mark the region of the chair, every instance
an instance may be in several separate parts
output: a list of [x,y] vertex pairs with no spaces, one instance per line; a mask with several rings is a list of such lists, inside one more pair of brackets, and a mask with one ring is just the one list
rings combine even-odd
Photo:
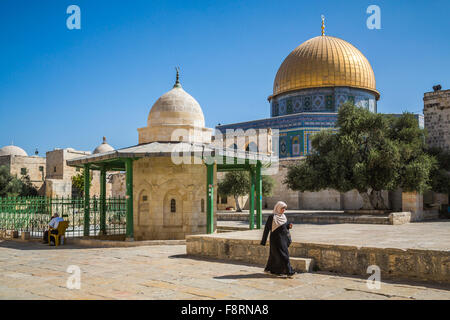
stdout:
[[63,236],[65,236],[65,231],[67,228],[69,224],[69,222],[67,221],[60,221],[56,230],[57,230],[57,234],[52,234],[51,231],[56,229],[49,230],[48,237],[48,241],[49,245],[51,242],[51,238],[52,236],[55,240],[55,246],[58,246],[60,241],[60,237]]

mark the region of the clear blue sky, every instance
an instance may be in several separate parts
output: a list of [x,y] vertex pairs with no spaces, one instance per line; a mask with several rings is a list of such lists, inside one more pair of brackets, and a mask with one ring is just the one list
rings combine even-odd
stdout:
[[[148,113],[155,100],[173,86],[175,76],[174,67],[180,65],[182,86],[202,105],[208,127],[223,124],[270,117],[268,99],[276,72],[285,57],[302,42],[320,34],[321,14],[326,15],[326,34],[339,37],[354,44],[369,60],[374,70],[381,97],[378,110],[385,113],[422,112],[424,92],[432,90],[432,85],[440,83],[444,89],[450,88],[450,1],[299,1],[259,1],[165,1],[35,0],[1,0],[0,5],[0,147],[13,142],[32,155],[37,147],[42,155],[54,148],[71,147],[82,150],[93,150],[105,135],[112,146],[118,148],[136,144],[138,137],[136,128],[146,126]],[[68,30],[66,26],[66,9],[71,3],[81,7],[81,30]],[[368,30],[366,8],[373,3],[381,8],[381,30]]]

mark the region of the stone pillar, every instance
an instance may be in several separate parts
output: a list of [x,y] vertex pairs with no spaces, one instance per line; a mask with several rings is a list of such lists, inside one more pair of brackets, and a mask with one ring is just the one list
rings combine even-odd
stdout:
[[250,185],[249,208],[249,229],[252,230],[254,229],[254,222],[255,196],[255,172],[253,168],[250,168]]
[[207,170],[207,182],[206,180],[207,186],[207,213],[206,211],[207,217],[207,233],[211,235],[214,231],[214,176],[214,163],[212,164],[206,164]]
[[261,229],[262,227],[262,165],[260,161],[257,162],[256,171],[256,199],[257,197],[256,205],[256,209],[257,213],[256,218],[257,229]]
[[84,168],[84,236],[89,236],[90,234],[90,182],[91,184],[90,177],[90,165],[85,163]]
[[106,233],[106,170],[103,166],[101,169],[100,178],[100,228],[101,234],[105,235]]
[[133,194],[133,159],[129,158],[125,159],[126,173],[126,205],[127,209],[126,218],[126,240],[130,241],[134,241],[134,232],[133,209],[133,199],[134,201]]
[[423,194],[422,194],[415,192],[403,192],[402,195],[402,211],[405,212],[411,212],[411,220],[412,222],[417,221],[422,221],[424,217],[423,204]]

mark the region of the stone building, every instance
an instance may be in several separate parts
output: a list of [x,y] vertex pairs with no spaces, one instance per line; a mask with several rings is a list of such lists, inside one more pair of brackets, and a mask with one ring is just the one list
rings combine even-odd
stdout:
[[[111,151],[115,149],[107,143],[105,137],[103,137],[103,141],[100,145],[96,147],[92,153],[89,151],[81,151],[70,148],[53,150],[46,153],[47,174],[45,184],[46,184],[45,193],[47,197],[66,197],[79,196],[72,187],[72,177],[80,173],[82,169],[73,167],[67,165],[67,160],[78,158],[86,155],[103,153]],[[99,197],[100,193],[100,174],[96,171],[91,172],[92,179],[91,196]],[[113,196],[112,189],[112,179],[108,176],[106,187],[107,198]],[[117,190],[122,194],[124,192]]]
[[[365,108],[373,112],[377,112],[377,103],[381,94],[377,91],[374,72],[367,58],[352,44],[339,38],[325,35],[323,26],[321,35],[306,41],[293,50],[285,59],[278,70],[274,80],[273,92],[268,98],[270,105],[270,118],[216,126],[216,130],[224,134],[228,130],[245,130],[269,128],[278,133],[274,137],[274,152],[279,156],[280,162],[278,173],[272,176],[276,182],[273,196],[264,198],[265,207],[272,208],[277,201],[281,200],[286,202],[290,209],[329,209],[338,210],[347,209],[352,210],[359,209],[362,205],[362,199],[356,190],[342,194],[334,190],[325,190],[318,192],[298,192],[290,190],[282,183],[285,177],[289,164],[309,154],[311,150],[311,136],[323,129],[337,130],[336,125],[339,107],[345,102],[349,101],[360,107]],[[398,195],[394,195],[390,201],[388,196],[385,202],[390,203],[395,202],[395,206],[401,206],[397,200]],[[419,125],[423,119],[421,115],[416,115]]]
[[[256,175],[252,188],[258,196],[262,191],[261,174],[263,166],[267,166],[276,161],[270,155],[224,148],[220,142],[212,144],[212,129],[206,128],[203,112],[198,102],[183,89],[179,81],[177,71],[177,79],[174,87],[155,102],[148,115],[147,126],[138,129],[138,145],[113,151],[90,155],[67,161],[68,165],[75,167],[84,167],[85,179],[88,179],[90,170],[101,170],[104,176],[107,171],[126,171],[127,237],[137,240],[164,239],[184,239],[187,234],[213,233],[216,228],[215,201],[216,176],[219,171],[232,170],[249,170]],[[256,224],[259,229],[262,224],[261,196],[256,197]],[[89,226],[85,224],[85,230],[89,231]],[[85,210],[89,210],[89,205],[85,205]],[[85,191],[89,194],[89,188]]]
[[427,143],[429,146],[442,148],[447,151],[450,151],[450,89],[446,90],[441,90],[441,85],[434,86],[434,91],[424,93],[424,107],[423,111],[424,113],[425,127],[428,133],[427,139]]
[[32,185],[38,190],[39,194],[43,195],[44,189],[44,184],[46,172],[46,159],[42,157],[37,156],[30,156],[21,148],[17,146],[9,145],[11,146],[6,146],[0,149],[0,166],[5,165],[9,167],[10,174],[19,177],[19,178],[25,175],[29,175]]

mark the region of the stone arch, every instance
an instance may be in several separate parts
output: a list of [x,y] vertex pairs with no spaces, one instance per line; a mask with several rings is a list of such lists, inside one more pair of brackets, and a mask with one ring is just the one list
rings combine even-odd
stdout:
[[247,143],[245,147],[245,151],[256,152],[258,152],[258,145],[253,141],[251,141]]
[[[194,209],[197,213],[198,225],[199,227],[206,226],[206,212],[207,208],[206,197],[206,183],[194,191],[195,203]],[[213,207],[217,208],[215,203]],[[215,185],[215,190],[217,190],[216,186]]]
[[[179,188],[174,188],[168,190],[165,195],[163,201],[163,227],[183,227],[183,217],[184,219],[183,210],[183,202],[185,199],[185,195],[181,192]],[[172,212],[174,208],[176,212]]]

